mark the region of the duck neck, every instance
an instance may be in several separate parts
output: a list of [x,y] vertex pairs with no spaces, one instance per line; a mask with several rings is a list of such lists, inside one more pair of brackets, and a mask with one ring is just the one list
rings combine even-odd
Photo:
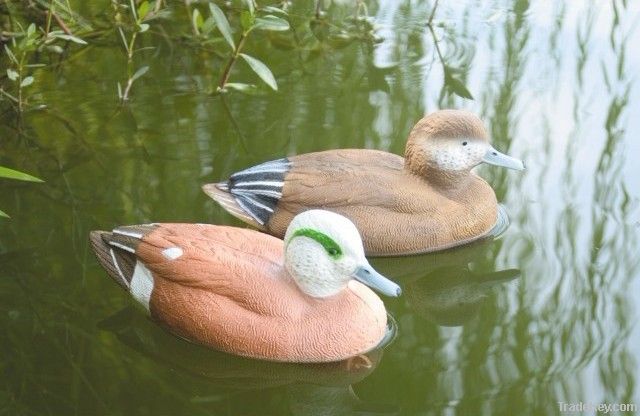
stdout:
[[427,182],[434,188],[446,195],[453,197],[466,188],[470,183],[473,176],[469,170],[452,171],[450,170],[443,170],[437,167],[426,165],[422,165],[418,168],[410,165],[405,167],[413,174],[419,176],[423,180]]

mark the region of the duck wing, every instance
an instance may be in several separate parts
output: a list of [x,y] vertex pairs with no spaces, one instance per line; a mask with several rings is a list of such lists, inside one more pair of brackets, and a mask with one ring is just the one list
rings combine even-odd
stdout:
[[219,302],[221,298],[252,313],[270,316],[289,316],[296,313],[281,302],[273,302],[274,297],[300,295],[299,291],[282,266],[283,245],[281,240],[259,232],[232,227],[201,224],[154,224],[152,225],[119,227],[110,232],[93,232],[91,238],[92,244],[100,262],[113,279],[140,301],[139,277],[147,271],[153,276],[149,292],[143,295],[147,302],[141,301],[153,312],[153,299],[161,286],[181,296],[206,298],[211,302]]
[[[320,208],[328,209],[353,205],[393,208],[396,203],[394,193],[389,191],[397,188],[398,181],[402,181],[404,176],[403,171],[404,159],[397,155],[376,150],[354,149],[341,149],[305,154],[263,163],[233,174],[227,181],[203,186],[204,191],[230,213],[240,219],[258,228],[280,236],[294,215],[307,209]],[[280,226],[274,226],[274,216],[276,221]]]

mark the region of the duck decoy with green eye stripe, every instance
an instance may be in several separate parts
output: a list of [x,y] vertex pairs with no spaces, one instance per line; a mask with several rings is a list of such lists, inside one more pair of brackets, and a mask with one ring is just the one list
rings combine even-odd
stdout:
[[325,209],[344,215],[355,223],[363,238],[366,253],[370,255],[405,255],[436,251],[464,244],[487,236],[500,220],[499,209],[494,191],[488,183],[470,170],[482,162],[517,170],[525,169],[521,161],[499,152],[490,145],[482,120],[470,112],[458,110],[441,110],[426,116],[415,125],[409,135],[404,157],[376,150],[354,149],[333,150],[299,155],[267,162],[233,174],[227,181],[204,185],[203,190],[231,214],[265,232],[282,238],[289,223],[296,214],[308,209]]
[[296,216],[290,224],[284,241],[257,231],[232,227],[198,224],[155,224],[119,227],[110,232],[92,231],[90,241],[99,261],[113,279],[145,307],[152,317],[183,338],[230,353],[247,357],[286,362],[326,362],[343,360],[372,350],[385,340],[387,333],[387,314],[382,301],[367,286],[389,296],[400,296],[400,287],[375,271],[365,257],[361,238],[355,226],[347,218],[328,211],[310,210]]

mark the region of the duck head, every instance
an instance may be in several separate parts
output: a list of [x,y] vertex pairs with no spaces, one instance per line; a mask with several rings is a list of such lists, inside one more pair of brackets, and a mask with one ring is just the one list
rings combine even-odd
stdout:
[[489,142],[488,135],[482,121],[477,116],[470,112],[462,110],[441,110],[423,117],[413,128],[408,139],[405,152],[405,166],[413,173],[421,176],[428,180],[454,186],[460,180],[468,176],[471,169],[483,162],[494,165],[517,170],[524,170],[524,165],[522,161],[502,153],[493,148]]
[[398,285],[375,271],[365,257],[362,241],[358,230],[350,220],[338,214],[323,210],[310,210],[298,214],[291,222],[284,237],[285,247],[285,267],[303,292],[313,297],[326,297],[334,295],[344,289],[351,280],[356,280],[388,296],[399,296],[402,292]]

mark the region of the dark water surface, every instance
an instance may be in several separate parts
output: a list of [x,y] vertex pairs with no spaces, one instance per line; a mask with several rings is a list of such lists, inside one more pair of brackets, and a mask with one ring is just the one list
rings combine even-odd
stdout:
[[[40,70],[36,90],[49,109],[27,112],[20,124],[12,113],[4,114],[0,132],[0,165],[15,167],[45,179],[44,185],[0,181],[0,208],[13,216],[0,223],[0,415],[299,415],[332,414],[471,415],[558,414],[558,402],[640,403],[640,330],[637,326],[640,289],[640,100],[639,7],[637,2],[445,1],[437,9],[435,34],[447,64],[460,69],[474,101],[442,93],[443,70],[425,23],[432,9],[428,2],[383,0],[368,3],[382,42],[373,47],[357,41],[342,49],[326,48],[304,63],[295,53],[265,44],[247,46],[274,70],[280,91],[251,97],[234,92],[223,97],[203,93],[218,77],[221,61],[205,50],[151,34],[140,45],[156,47],[135,58],[151,70],[134,85],[130,104],[120,107],[115,86],[126,74],[126,60],[115,32],[55,67]],[[185,343],[151,324],[97,264],[87,244],[88,231],[124,224],[177,221],[241,225],[202,193],[199,185],[226,177],[240,168],[286,155],[336,148],[374,148],[402,154],[408,130],[424,113],[447,107],[471,109],[484,118],[496,148],[524,160],[528,170],[520,173],[482,166],[478,171],[492,186],[511,217],[511,226],[499,239],[426,256],[372,260],[374,267],[403,285],[404,297],[384,302],[399,324],[398,338],[383,353],[371,358],[373,368],[346,364],[322,366],[277,365],[234,358]],[[79,12],[100,11],[99,1],[79,4]],[[234,77],[253,80],[255,76],[239,65]]]

